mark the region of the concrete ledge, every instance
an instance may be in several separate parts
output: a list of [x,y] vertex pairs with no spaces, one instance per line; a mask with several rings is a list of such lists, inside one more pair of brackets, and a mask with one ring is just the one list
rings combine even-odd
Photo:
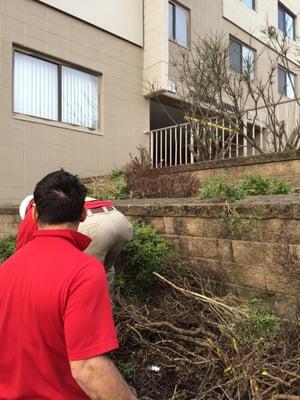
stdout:
[[[218,218],[224,210],[224,203],[222,199],[216,200],[202,200],[198,198],[155,199],[133,199],[113,201],[117,208],[127,216],[160,217],[185,217]],[[235,203],[237,210],[244,216],[258,212],[262,218],[293,219],[300,219],[300,194],[292,195],[262,196],[254,196]]]
[[163,174],[199,171],[200,170],[206,170],[222,168],[228,168],[232,167],[254,165],[259,164],[300,160],[300,150],[296,151],[264,154],[253,156],[220,160],[214,160],[201,162],[197,162],[193,164],[163,168],[159,169],[160,173]]

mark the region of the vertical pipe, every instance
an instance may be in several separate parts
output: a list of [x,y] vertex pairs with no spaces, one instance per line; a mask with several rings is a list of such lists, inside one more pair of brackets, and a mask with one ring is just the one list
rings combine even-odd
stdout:
[[178,127],[176,125],[174,128],[175,137],[174,135],[174,144],[175,152],[174,159],[175,165],[178,165],[178,148],[177,135],[177,131]]
[[[255,124],[252,124],[252,139],[255,144]],[[256,155],[255,154],[255,148],[256,147],[252,146],[252,156]]]
[[190,163],[193,164],[194,164],[194,136],[192,128],[190,131]]
[[160,134],[160,156],[159,165],[160,169],[163,165],[162,166],[163,156],[163,150],[162,146],[163,142],[163,131],[165,130],[161,129]]
[[155,148],[156,152],[155,165],[156,169],[158,166],[158,155],[159,157],[158,152],[158,134],[159,130],[156,130],[155,141],[155,146],[156,144]]
[[150,131],[150,140],[149,147],[150,161],[153,168],[154,164],[153,166],[154,159],[153,148],[153,133],[154,135],[153,131]]
[[182,165],[182,126],[180,126],[179,131],[179,164]]
[[168,166],[169,164],[168,149],[168,129],[165,129],[165,136],[164,140],[165,146],[165,166]]
[[225,157],[224,151],[225,147],[225,142],[224,144],[225,139],[225,135],[224,126],[225,122],[223,118],[222,121],[222,159],[226,158]]
[[247,144],[248,144],[246,136],[247,136],[247,121],[245,125],[244,123],[243,130],[244,134],[243,139],[243,156],[246,157],[247,155]]
[[172,140],[172,132],[173,132],[172,128],[169,128],[169,139],[170,155],[170,166],[172,166],[173,158]]
[[189,163],[187,161],[187,156],[188,142],[187,127],[187,125],[185,125],[185,158],[184,156],[185,164]]

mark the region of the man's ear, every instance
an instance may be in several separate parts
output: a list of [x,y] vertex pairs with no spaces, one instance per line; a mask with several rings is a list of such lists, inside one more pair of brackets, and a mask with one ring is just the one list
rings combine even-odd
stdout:
[[32,208],[31,213],[32,211],[32,217],[34,221],[34,222],[38,223],[38,213],[35,205],[33,205]]
[[82,214],[80,218],[80,222],[82,222],[86,219],[87,215],[87,209],[84,207]]

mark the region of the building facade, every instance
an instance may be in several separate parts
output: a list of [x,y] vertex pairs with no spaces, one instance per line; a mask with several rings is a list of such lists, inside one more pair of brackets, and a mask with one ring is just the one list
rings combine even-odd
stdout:
[[[31,192],[37,180],[48,172],[62,167],[84,177],[100,175],[122,166],[128,162],[130,153],[135,153],[137,145],[148,146],[148,137],[144,132],[184,121],[184,114],[179,105],[171,59],[175,57],[179,46],[189,50],[196,36],[216,32],[225,36],[240,55],[241,65],[236,57],[231,64],[238,74],[242,71],[243,54],[254,54],[266,45],[261,28],[267,24],[291,37],[293,51],[290,55],[291,62],[295,67],[290,73],[298,90],[297,63],[298,51],[297,38],[300,33],[299,13],[300,7],[298,0],[213,0],[125,0],[112,0],[108,3],[104,0],[86,0],[81,2],[69,0],[0,0],[0,205],[16,203],[25,195]],[[278,88],[287,99],[295,95],[291,90],[286,72],[282,68],[278,75]],[[256,64],[256,74],[263,74],[268,60]]]

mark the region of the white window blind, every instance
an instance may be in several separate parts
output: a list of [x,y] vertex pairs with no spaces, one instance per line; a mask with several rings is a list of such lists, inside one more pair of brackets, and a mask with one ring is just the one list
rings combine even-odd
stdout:
[[62,122],[88,127],[94,129],[98,128],[99,124],[98,109],[99,111],[99,82],[98,77],[82,71],[73,68],[62,66]]
[[20,52],[15,52],[14,59],[14,112],[47,119],[52,120],[58,120],[58,65]]

